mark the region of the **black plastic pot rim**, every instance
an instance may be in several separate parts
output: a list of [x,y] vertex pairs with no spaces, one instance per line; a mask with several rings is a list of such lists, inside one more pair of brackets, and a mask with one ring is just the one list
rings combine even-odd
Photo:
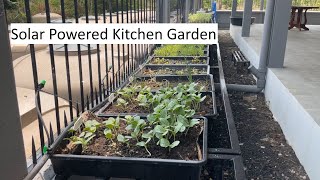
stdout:
[[[163,68],[169,68],[171,67],[172,69],[179,68],[195,68],[199,69],[201,68],[206,69],[206,72],[204,73],[199,74],[199,75],[203,75],[210,74],[210,66],[206,65],[195,66],[185,65],[181,66],[177,65],[163,66],[165,65],[146,65],[142,68],[141,69],[140,73],[137,73],[143,75],[141,71],[149,67],[150,68],[160,69]],[[166,75],[167,76],[172,74],[154,74],[156,75],[149,75],[152,76]],[[176,76],[181,76],[179,75],[178,75]]]
[[[154,56],[145,63],[148,65],[193,65],[191,66],[196,65],[209,65],[210,58],[206,56],[195,56],[191,58],[190,57],[172,56]],[[188,60],[192,60],[196,57],[207,61],[206,62],[206,63],[195,64],[189,63],[191,64],[155,64],[149,63],[155,58],[163,58],[168,59],[173,61]],[[176,58],[182,58],[180,59],[174,59]]]
[[59,158],[63,159],[67,158],[70,159],[74,159],[86,161],[92,161],[96,160],[101,161],[105,161],[120,162],[125,161],[129,163],[160,164],[164,163],[166,164],[170,164],[174,165],[179,164],[179,166],[181,166],[186,165],[184,166],[197,165],[204,164],[207,160],[207,135],[208,131],[207,129],[208,125],[208,121],[206,117],[201,117],[201,118],[204,122],[204,126],[202,134],[203,141],[202,150],[202,159],[197,161],[195,160],[189,160],[191,161],[183,160],[169,159],[147,158],[123,157],[107,156],[109,157],[103,156],[84,155],[62,154],[55,154],[54,152],[57,147],[61,142],[67,135],[69,129],[73,126],[74,122],[71,123],[59,136],[53,145],[49,147],[48,152],[50,158],[54,158],[58,159]]

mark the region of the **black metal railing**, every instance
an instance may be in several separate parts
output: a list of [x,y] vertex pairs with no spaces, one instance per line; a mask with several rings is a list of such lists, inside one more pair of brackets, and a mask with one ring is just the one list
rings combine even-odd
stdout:
[[[71,45],[60,45],[63,47],[65,71],[66,77],[63,79],[57,78],[57,71],[61,72],[61,66],[57,67],[57,63],[56,51],[53,44],[49,44],[49,58],[44,58],[40,60],[35,49],[35,45],[30,44],[30,59],[32,66],[32,73],[34,88],[36,90],[40,80],[39,71],[38,61],[50,61],[51,72],[45,72],[51,74],[51,79],[47,83],[52,83],[52,88],[49,93],[53,95],[55,117],[54,121],[49,121],[49,131],[51,143],[73,119],[86,110],[90,110],[105,101],[111,93],[117,90],[139,66],[148,56],[154,47],[154,45],[139,44],[127,45],[121,44],[99,45],[76,45],[76,56],[77,64],[70,62],[71,56],[69,52]],[[74,0],[70,9],[70,1],[60,0],[59,10],[48,0],[43,0],[46,22],[52,23],[51,12],[61,14],[61,23],[66,23],[70,20],[76,23],[155,23],[156,11],[156,0],[91,0]],[[32,136],[31,151],[32,156],[30,157],[29,170],[36,166],[45,152],[43,150],[47,141],[44,135],[43,125],[39,120],[39,140]],[[32,23],[32,16],[39,12],[33,12],[34,8],[33,2],[28,0],[24,0],[24,5],[26,20],[27,23]],[[69,112],[61,112],[59,101],[60,97],[68,102],[68,106]],[[62,83],[58,81],[65,81],[66,89],[66,96],[61,96],[60,90],[58,84]],[[78,83],[72,78],[76,75],[71,73],[71,66],[77,66]],[[37,96],[40,112],[43,108],[40,99],[41,93]],[[87,48],[87,55],[82,55],[83,47]],[[88,85],[83,83],[84,79],[89,79]],[[37,141],[40,141],[40,147],[35,146]],[[96,49],[95,54],[91,49]],[[83,66],[88,63],[88,67]],[[79,93],[79,96],[74,95]]]
[[[48,119],[49,139],[46,139],[43,124],[38,115],[38,134],[33,133],[30,144],[25,142],[25,146],[31,146],[30,151],[31,156],[28,159],[28,168],[29,172],[35,167],[42,165],[46,161],[48,157],[44,156],[47,142],[54,142],[55,138],[77,117],[85,111],[95,109],[105,102],[110,94],[122,86],[128,79],[148,57],[154,49],[155,45],[145,44],[108,44],[98,45],[86,44],[68,45],[66,44],[60,45],[49,44],[47,57],[41,57],[37,56],[36,45],[30,43],[28,57],[23,61],[29,61],[31,65],[32,78],[29,83],[33,85],[35,92],[40,112],[46,113],[43,107],[43,100],[44,94],[48,94],[52,96],[53,100],[52,108],[54,113],[54,118]],[[7,23],[18,22],[34,23],[33,15],[38,14],[44,14],[45,23],[102,23],[106,24],[117,23],[154,23],[162,21],[157,21],[157,17],[163,15],[161,9],[166,8],[161,6],[161,0],[157,4],[157,0],[62,0],[53,2],[49,0],[20,0],[16,5],[15,9],[6,11],[6,17],[10,14]],[[183,22],[186,8],[184,0],[178,0],[170,2],[170,12],[174,12],[175,18],[178,23]],[[43,74],[39,72],[41,61],[47,61],[50,67],[50,71],[44,73],[50,75],[50,79],[46,81],[52,89],[39,90],[38,86]],[[61,100],[66,101],[68,110],[62,109]],[[58,48],[55,46],[59,46],[62,53],[63,58],[58,58]],[[52,13],[60,14],[62,16],[58,19],[52,17]],[[59,78],[62,71],[66,77]],[[19,16],[11,17],[18,11]],[[82,51],[86,51],[85,56]],[[191,6],[188,12],[192,10]],[[65,87],[63,91],[60,88]],[[88,83],[84,83],[87,79]],[[42,93],[36,93],[38,91]]]

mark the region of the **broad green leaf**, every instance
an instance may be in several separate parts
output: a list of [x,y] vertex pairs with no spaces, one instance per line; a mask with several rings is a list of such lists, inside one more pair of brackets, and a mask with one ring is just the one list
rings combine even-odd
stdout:
[[84,137],[86,133],[85,132],[80,132],[82,133],[78,136],[81,138]]
[[170,148],[173,148],[179,145],[180,143],[180,141],[174,141],[170,146]]
[[190,122],[190,127],[192,127],[197,124],[199,124],[199,119],[192,119]]
[[96,136],[94,133],[93,135],[89,137],[89,138],[85,140],[85,144],[87,144],[90,140]]
[[146,145],[146,142],[142,141],[140,142],[139,142],[135,145],[143,147]]
[[157,133],[161,133],[161,134],[166,132],[166,129],[160,125],[156,125],[158,126],[155,126],[154,131]]
[[130,124],[125,128],[127,131],[131,131],[133,128],[132,124]]
[[169,140],[168,140],[164,138],[163,138],[161,139],[160,140],[160,146],[166,148],[170,146],[170,144]]
[[123,135],[119,134],[117,136],[117,140],[120,142],[125,142],[125,137]]
[[113,135],[111,130],[109,129],[105,129],[104,132],[105,137],[108,139],[112,139],[112,137]]
[[142,138],[149,139],[147,138],[152,138],[153,136],[153,134],[148,132],[149,133],[144,133],[142,134]]
[[123,100],[125,99],[119,98],[118,97],[117,102],[120,104],[128,104],[127,101]]
[[86,139],[92,135],[94,133],[89,132],[88,131],[84,137]]
[[178,133],[183,125],[181,122],[177,122],[177,124],[174,128],[174,132],[175,134]]

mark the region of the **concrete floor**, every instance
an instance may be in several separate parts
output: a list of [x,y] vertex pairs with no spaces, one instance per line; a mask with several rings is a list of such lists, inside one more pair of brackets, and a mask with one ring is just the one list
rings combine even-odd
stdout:
[[[309,25],[310,31],[300,31],[296,29],[290,30],[288,34],[287,48],[286,50],[284,68],[277,69],[273,68],[270,69],[288,89],[291,94],[294,95],[297,100],[307,111],[312,116],[316,122],[320,125],[320,54],[320,26]],[[243,38],[256,53],[256,55],[260,54],[263,26],[256,24],[252,26],[251,33],[251,37],[247,38]],[[253,63],[256,67],[259,63],[258,56],[255,57]],[[239,31],[242,28],[233,26]]]
[[[288,36],[286,52],[285,57],[284,68],[269,68],[267,74],[267,80],[266,87],[264,91],[267,103],[275,118],[280,125],[287,140],[294,150],[298,158],[308,174],[311,180],[316,180],[320,179],[320,158],[319,154],[320,150],[320,145],[319,141],[320,137],[320,62],[320,26],[315,26],[309,25],[310,31],[299,31],[295,29],[289,31]],[[262,39],[263,25],[256,24],[251,26],[251,36],[246,38],[241,37],[241,27],[231,26],[230,31],[231,35],[240,49],[256,68],[259,63],[259,57]]]

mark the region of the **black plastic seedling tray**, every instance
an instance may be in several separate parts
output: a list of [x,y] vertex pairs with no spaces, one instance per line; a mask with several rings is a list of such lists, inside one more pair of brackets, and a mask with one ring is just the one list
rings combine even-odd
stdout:
[[107,179],[111,177],[120,178],[128,178],[148,180],[198,180],[200,177],[202,166],[207,162],[207,119],[203,117],[204,123],[204,127],[202,137],[200,140],[202,148],[202,159],[198,161],[190,160],[189,161],[183,160],[166,159],[146,158],[120,157],[112,157],[83,155],[61,154],[56,154],[56,149],[60,146],[66,145],[67,141],[65,139],[68,135],[68,130],[73,126],[73,122],[68,126],[64,132],[62,132],[53,145],[49,148],[48,153],[53,166],[54,171],[57,175],[57,179],[66,179],[72,175],[87,176],[99,177]]
[[[179,85],[177,84],[182,83],[198,82],[202,81],[208,83],[208,85],[204,91],[215,91],[214,86],[214,79],[212,75],[192,75],[191,77],[189,76],[157,76],[153,77],[147,76],[142,76],[134,77],[131,81],[127,86],[138,84],[141,82],[145,81],[149,81],[153,80],[157,82],[162,82],[162,83],[170,86],[171,83],[174,87],[174,85]],[[156,88],[158,87],[152,87],[152,91],[153,89],[155,91],[160,89],[162,87]]]
[[[133,112],[127,113],[106,113],[105,111],[109,108],[117,101],[117,97],[113,97],[115,98],[112,98],[96,113],[98,115],[96,116],[103,117],[118,116],[135,115],[142,117],[147,117],[148,114],[151,114],[149,113],[137,113]],[[206,117],[215,117],[217,112],[217,110],[215,100],[215,96],[214,92],[201,92],[202,96],[210,96],[212,99],[212,109],[211,113],[209,113],[202,116]],[[195,115],[198,116],[200,115]]]
[[[204,48],[203,52],[204,52],[203,56],[205,57],[209,57],[209,45],[206,45]],[[192,58],[195,56],[153,56],[156,57],[183,57],[181,58],[188,57]]]
[[[173,75],[180,75],[184,76],[189,75],[190,71],[196,70],[199,71],[203,71],[199,74],[201,75],[205,75],[210,73],[210,66],[206,65],[146,65],[142,67],[139,73],[136,74],[139,76],[153,76],[166,75],[164,76]],[[144,74],[143,72],[147,71],[148,70],[150,71],[154,71],[165,70],[169,72],[158,72],[154,74]],[[179,71],[182,70],[187,70],[182,74],[178,74],[180,73],[174,74],[173,74],[169,71]],[[190,74],[193,75],[199,75],[197,74]]]
[[[171,63],[165,64],[162,65],[166,65],[209,65],[209,57],[203,56],[186,57],[180,56],[175,56],[177,57],[172,56],[168,57],[162,56],[155,56],[157,57],[152,57],[152,58],[148,60],[147,64],[154,65],[160,65],[162,64],[154,64],[153,61],[157,58],[163,59],[161,58],[167,59],[171,61]],[[195,58],[197,58],[202,61],[204,62],[202,63],[194,63],[191,61]],[[181,61],[185,62],[182,64]]]
[[214,180],[226,180],[224,179],[231,180],[245,180],[247,179],[245,173],[242,157],[238,155],[224,155],[208,154],[208,160],[206,164],[203,169],[202,175],[202,179],[210,179],[210,178]]

